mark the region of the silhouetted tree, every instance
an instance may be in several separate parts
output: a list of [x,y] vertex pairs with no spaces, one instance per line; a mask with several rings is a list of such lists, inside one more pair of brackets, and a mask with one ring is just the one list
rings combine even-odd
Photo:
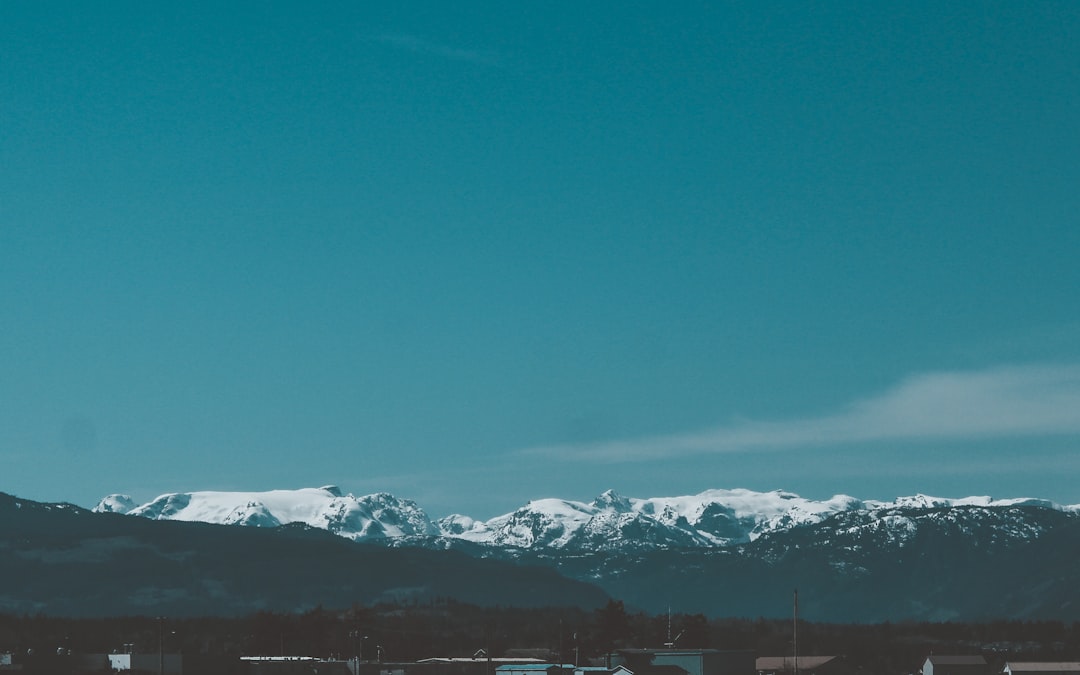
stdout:
[[595,611],[595,628],[594,647],[600,653],[608,653],[617,646],[624,646],[625,641],[630,637],[630,619],[621,600],[610,600],[605,606]]
[[683,618],[680,631],[681,636],[678,642],[678,646],[688,648],[702,649],[710,647],[710,628],[708,620],[704,615],[699,613],[699,614],[690,615]]

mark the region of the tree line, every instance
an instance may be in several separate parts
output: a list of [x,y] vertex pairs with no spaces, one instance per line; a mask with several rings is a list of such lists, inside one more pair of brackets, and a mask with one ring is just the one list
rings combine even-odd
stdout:
[[[570,607],[532,609],[501,606],[481,607],[441,598],[427,603],[356,605],[343,609],[317,607],[294,613],[260,611],[243,617],[170,618],[149,616],[80,619],[36,615],[0,615],[0,652],[41,652],[106,653],[125,650],[215,655],[297,655],[347,659],[358,655],[366,661],[407,662],[431,657],[488,654],[494,657],[528,655],[568,664],[595,662],[610,651],[624,647],[749,649],[762,656],[779,656],[793,653],[793,619],[741,618],[708,618],[700,614],[677,613],[656,615],[633,611],[616,599],[593,611]],[[821,623],[799,620],[798,641],[800,655],[839,655],[864,672],[901,675],[915,672],[928,653],[983,654],[990,660],[1080,660],[1080,622],[999,620],[973,623],[949,622],[905,622],[870,624]]]

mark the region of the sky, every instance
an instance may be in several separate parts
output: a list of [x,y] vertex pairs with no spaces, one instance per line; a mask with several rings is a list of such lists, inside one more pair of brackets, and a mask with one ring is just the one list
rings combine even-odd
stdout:
[[686,495],[712,488],[785,489],[807,497],[1034,496],[1080,504],[1080,5],[1074,2],[488,3],[93,3],[8,0],[0,9],[0,492],[91,507],[105,494],[126,492],[142,503],[166,492],[339,486],[358,495],[384,491],[415,500],[434,518],[457,512],[485,519],[546,496],[588,501],[608,488],[633,497]]

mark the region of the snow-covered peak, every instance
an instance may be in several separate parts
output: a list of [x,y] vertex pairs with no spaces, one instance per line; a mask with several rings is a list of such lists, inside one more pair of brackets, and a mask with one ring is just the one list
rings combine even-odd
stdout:
[[269,527],[290,523],[301,523],[327,530],[351,539],[357,539],[437,534],[438,530],[422,510],[412,501],[399,499],[385,493],[356,498],[352,495],[344,495],[334,485],[318,488],[248,492],[205,491],[162,495],[148,503],[127,510],[127,514],[159,520],[173,520]]
[[596,498],[592,503],[592,506],[598,509],[611,509],[621,513],[630,513],[633,509],[630,500],[609,489]]
[[458,514],[453,514],[437,521],[436,525],[440,531],[446,535],[451,537],[463,534],[474,529],[483,524],[470,517]]
[[710,489],[695,495],[673,497],[629,498],[609,489],[589,503],[552,498],[534,500],[513,512],[481,522],[464,515],[452,515],[433,523],[416,503],[384,492],[356,497],[330,485],[317,488],[255,492],[194,492],[166,494],[138,507],[126,495],[109,495],[94,510],[129,514],[153,519],[194,521],[264,527],[298,522],[356,540],[410,537],[441,537],[500,547],[578,551],[641,550],[655,548],[705,547],[748,543],[768,534],[816,524],[844,514],[866,514],[869,523],[888,524],[910,518],[899,510],[947,511],[954,508],[1037,507],[1080,515],[1080,506],[1062,506],[1043,499],[995,499],[985,496],[942,498],[920,494],[888,501],[861,500],[844,494],[817,501],[784,491],[757,492],[745,489]]
[[668,525],[638,511],[640,500],[627,499],[609,490],[590,503],[556,499],[537,499],[512,513],[479,523],[458,517],[439,522],[444,535],[482,544],[534,549],[542,548],[587,551],[671,547],[690,547],[706,545],[710,542],[687,526],[685,520]]
[[886,512],[900,508],[934,509],[961,506],[999,507],[1025,505],[1075,512],[1080,511],[1041,500],[1024,499],[996,500],[986,497],[947,499],[919,495],[899,498],[891,502],[862,500],[848,495],[838,495],[822,500],[812,500],[787,491],[758,492],[745,489],[712,489],[693,495],[673,497],[627,498],[611,490],[605,492],[590,503],[556,499],[535,500],[514,512],[481,523],[460,515],[440,521],[439,528],[444,536],[482,544],[537,549],[597,550],[638,549],[643,547],[720,546],[750,542],[766,534],[820,523],[839,514],[854,512]]
[[972,496],[960,498],[947,498],[937,497],[921,494],[917,494],[913,496],[899,497],[890,502],[874,501],[866,501],[867,506],[874,509],[891,508],[913,508],[926,509],[964,507],[980,507],[989,508],[1019,506],[1032,506],[1067,512],[1080,512],[1080,505],[1061,505],[1049,500],[1036,498],[1016,498],[998,499],[988,496]]
[[129,495],[123,494],[114,494],[104,497],[91,511],[102,513],[111,513],[126,514],[136,507],[134,500]]
[[338,497],[342,497],[343,495],[339,487],[335,485],[327,485],[320,488],[319,489],[328,493],[333,496]]
[[752,540],[765,531],[816,522],[834,513],[862,507],[862,501],[845,495],[838,495],[824,501],[816,501],[803,498],[796,494],[783,491],[760,492],[744,489],[710,489],[696,495],[632,500],[636,510],[667,524],[677,525],[680,518],[712,542],[720,545]]
[[599,509],[591,505],[573,501],[556,499],[541,499],[533,501],[513,512],[479,524],[457,536],[468,541],[526,548],[543,547],[564,548],[570,536],[586,524]]

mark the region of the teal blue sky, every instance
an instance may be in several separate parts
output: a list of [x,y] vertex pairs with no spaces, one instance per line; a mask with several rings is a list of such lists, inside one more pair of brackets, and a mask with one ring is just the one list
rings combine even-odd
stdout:
[[333,483],[358,494],[385,491],[416,500],[435,517],[458,511],[485,518],[543,496],[588,500],[606,488],[640,498],[731,486],[883,499],[905,494],[1039,496],[1080,504],[1080,5],[1074,2],[582,3],[152,3],[9,2],[0,8],[0,491],[91,506],[104,494],[125,491],[141,501],[172,490],[304,488]]

